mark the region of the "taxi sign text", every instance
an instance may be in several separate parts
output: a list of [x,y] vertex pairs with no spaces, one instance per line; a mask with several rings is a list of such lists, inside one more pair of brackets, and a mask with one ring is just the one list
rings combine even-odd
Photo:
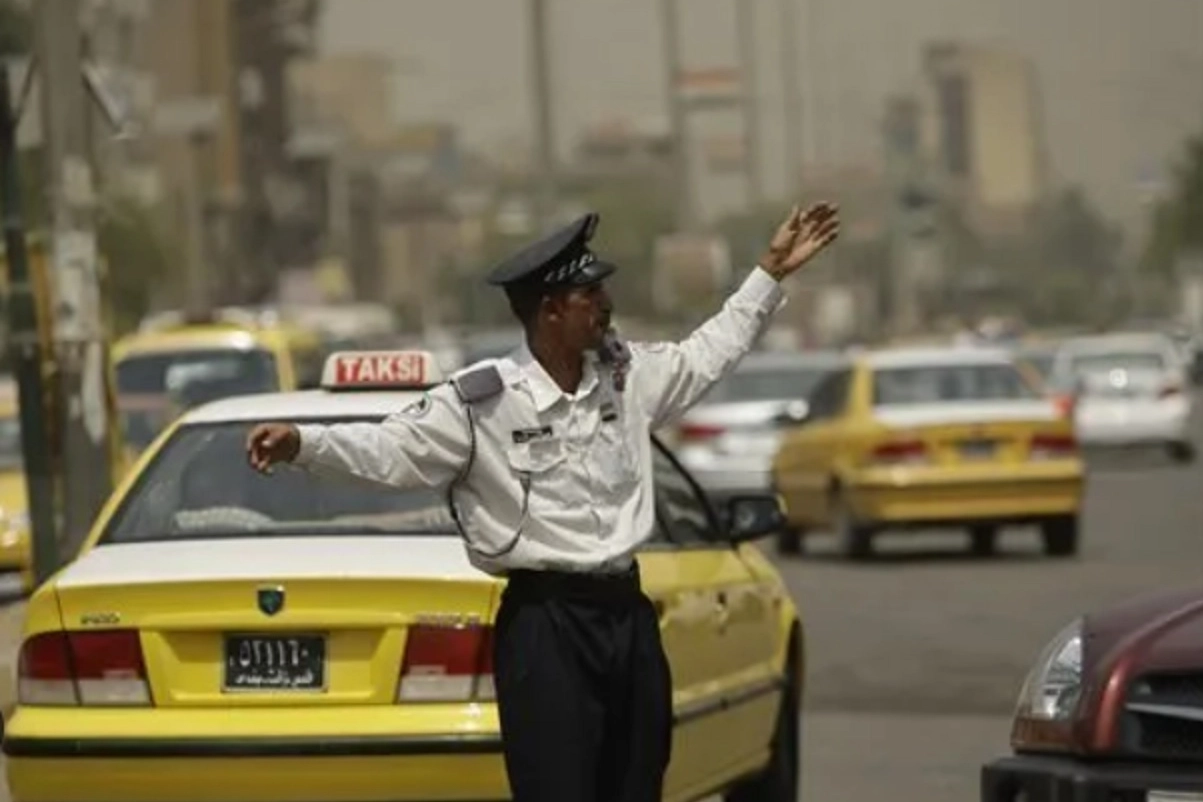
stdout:
[[423,385],[429,382],[427,354],[419,352],[377,352],[373,353],[353,353],[335,354],[330,357],[327,374],[327,386],[340,387],[371,386],[380,387],[410,387]]

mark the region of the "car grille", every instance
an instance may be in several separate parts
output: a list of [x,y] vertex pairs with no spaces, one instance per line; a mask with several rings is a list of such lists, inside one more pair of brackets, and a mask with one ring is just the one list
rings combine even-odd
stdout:
[[1125,753],[1142,758],[1172,761],[1203,761],[1203,671],[1144,675],[1130,683],[1121,728],[1121,743]]

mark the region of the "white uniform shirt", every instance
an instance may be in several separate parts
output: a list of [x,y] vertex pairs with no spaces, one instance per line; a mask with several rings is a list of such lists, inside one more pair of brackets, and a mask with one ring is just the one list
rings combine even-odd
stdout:
[[[785,302],[779,283],[757,267],[718,312],[680,343],[630,343],[631,359],[623,391],[616,390],[610,368],[588,358],[578,391],[566,395],[524,346],[494,363],[505,385],[502,392],[470,406],[475,424],[475,454],[470,473],[455,487],[454,500],[463,527],[469,558],[478,568],[499,576],[516,567],[594,572],[621,571],[632,565],[634,551],[650,537],[654,527],[652,449],[649,434],[682,414],[750,350],[771,314]],[[355,476],[404,488],[446,488],[464,467],[472,450],[467,409],[449,383],[431,389],[423,399],[381,422],[299,426],[301,443],[296,465]]]

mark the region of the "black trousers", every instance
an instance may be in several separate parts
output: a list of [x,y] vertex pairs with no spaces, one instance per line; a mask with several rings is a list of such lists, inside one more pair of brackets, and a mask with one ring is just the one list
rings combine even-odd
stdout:
[[619,577],[597,577],[548,572],[515,572],[510,575],[497,617],[494,647],[494,672],[507,773],[515,802],[660,802],[664,775],[670,756],[672,732],[671,677],[661,641],[656,610],[641,589],[637,570]]

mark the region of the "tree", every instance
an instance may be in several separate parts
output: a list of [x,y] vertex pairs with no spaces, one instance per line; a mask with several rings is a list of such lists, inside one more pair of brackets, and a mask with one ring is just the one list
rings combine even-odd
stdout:
[[1185,146],[1183,156],[1173,170],[1172,190],[1169,197],[1156,205],[1152,213],[1151,232],[1143,254],[1142,268],[1163,280],[1168,280],[1174,277],[1178,259],[1185,253],[1203,250],[1203,133],[1190,140]]
[[98,222],[98,248],[105,262],[105,291],[111,307],[113,334],[119,334],[133,329],[150,308],[152,291],[170,276],[172,265],[181,261],[173,246],[160,235],[152,211],[132,199],[120,198],[107,203]]

